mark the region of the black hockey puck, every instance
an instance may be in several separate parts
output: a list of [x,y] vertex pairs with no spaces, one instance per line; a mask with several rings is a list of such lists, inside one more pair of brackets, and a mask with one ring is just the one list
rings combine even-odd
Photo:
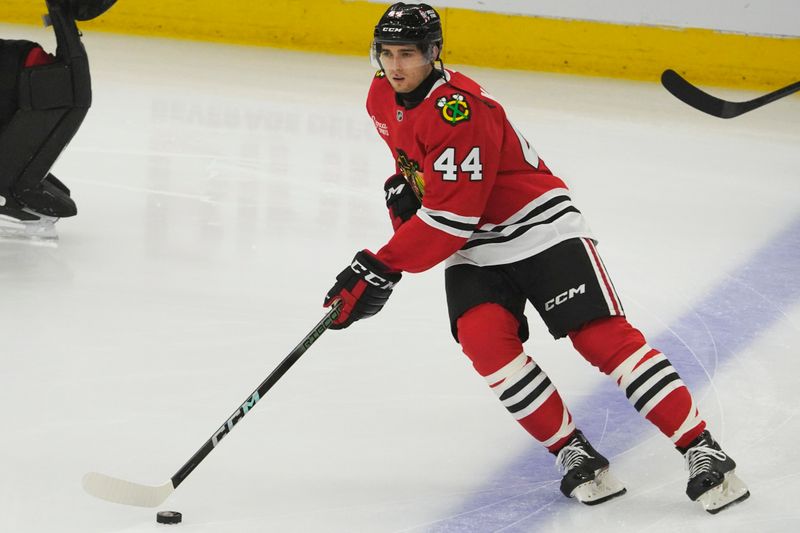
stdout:
[[175,511],[161,511],[157,513],[157,522],[164,524],[176,524],[181,523],[182,519],[182,513]]

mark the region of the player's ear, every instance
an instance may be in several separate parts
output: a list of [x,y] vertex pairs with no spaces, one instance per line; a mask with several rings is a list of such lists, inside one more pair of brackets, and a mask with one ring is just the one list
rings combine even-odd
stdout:
[[441,52],[442,51],[440,46],[435,44],[431,46],[431,62],[433,63],[439,60],[440,60]]

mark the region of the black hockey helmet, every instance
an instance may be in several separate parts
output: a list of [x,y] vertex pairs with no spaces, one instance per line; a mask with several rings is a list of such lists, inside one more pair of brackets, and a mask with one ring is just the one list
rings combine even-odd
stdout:
[[50,3],[62,5],[69,14],[73,16],[75,20],[82,21],[91,20],[98,17],[107,11],[115,4],[117,0],[48,0]]
[[[381,44],[414,44],[422,51],[431,62],[438,60],[443,44],[442,28],[439,15],[436,10],[426,3],[410,4],[399,2],[390,6],[383,15],[374,29],[374,36],[372,50],[373,59],[377,59],[380,54]],[[434,53],[433,47],[437,47]]]

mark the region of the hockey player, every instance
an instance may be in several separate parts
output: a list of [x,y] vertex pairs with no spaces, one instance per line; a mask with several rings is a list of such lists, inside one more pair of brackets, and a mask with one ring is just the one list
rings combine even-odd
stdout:
[[38,43],[22,40],[0,40],[0,218],[9,223],[4,233],[16,231],[21,234],[53,236],[52,224],[61,217],[74,216],[78,211],[68,188],[50,173],[50,168],[78,130],[91,104],[91,84],[88,61],[75,21],[93,19],[108,10],[117,0],[47,0],[48,20],[54,27],[58,48],[55,56],[46,53]]
[[519,130],[509,121],[502,106],[471,78],[443,66],[440,57],[443,42],[439,14],[427,4],[393,4],[375,26],[372,58],[378,69],[368,94],[367,109],[381,138],[388,144],[398,171],[384,183],[385,197],[395,234],[376,254],[362,249],[339,275],[325,299],[325,306],[342,299],[342,312],[332,327],[339,330],[380,311],[404,272],[420,272],[446,260],[445,283],[452,334],[479,373],[525,430],[556,456],[556,465],[563,473],[561,492],[591,506],[623,494],[626,488],[609,473],[609,461],[590,445],[542,368],[522,349],[529,332],[523,306],[530,300],[555,338],[568,337],[580,355],[613,379],[640,414],[655,425],[684,456],[690,473],[686,494],[713,514],[750,494],[734,472],[735,464],[711,436],[685,385],[664,355],[648,344],[642,334],[630,325],[597,249],[595,239],[563,180],[554,176]]

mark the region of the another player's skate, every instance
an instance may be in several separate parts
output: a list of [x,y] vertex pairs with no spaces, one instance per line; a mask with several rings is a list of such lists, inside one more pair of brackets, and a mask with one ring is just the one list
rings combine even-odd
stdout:
[[556,454],[556,466],[563,475],[560,487],[563,494],[568,497],[573,497],[584,504],[591,505],[602,503],[626,492],[625,486],[609,472],[609,461],[595,450],[580,431],[576,431],[571,440]]
[[6,239],[32,241],[43,241],[52,242],[58,240],[58,234],[54,225],[58,218],[41,215],[21,206],[6,203],[4,197],[0,195],[0,239]]
[[61,217],[74,216],[77,212],[76,206],[70,195],[70,190],[56,178],[52,174],[48,174],[41,182],[34,187],[17,190],[0,192],[0,238],[9,238],[21,240],[48,241],[54,241],[59,237],[54,225]]
[[686,448],[678,448],[684,456],[686,467],[690,472],[686,493],[691,500],[700,503],[707,512],[714,514],[733,504],[748,498],[750,494],[748,488],[735,474],[736,462],[722,451],[719,445],[706,430]]

